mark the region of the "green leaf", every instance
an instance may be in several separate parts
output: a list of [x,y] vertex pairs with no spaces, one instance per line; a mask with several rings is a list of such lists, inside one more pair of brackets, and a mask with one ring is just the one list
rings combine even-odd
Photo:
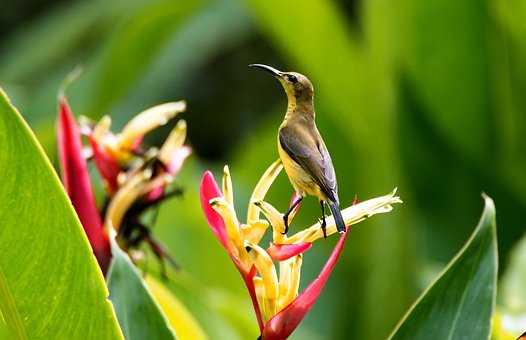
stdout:
[[[487,160],[492,149],[491,140],[489,72],[487,47],[488,43],[488,34],[486,29],[490,22],[487,7],[489,2],[476,0],[434,2],[415,0],[403,0],[398,4],[401,8],[399,21],[402,28],[402,57],[412,87],[425,108],[424,112],[445,141],[457,150],[469,160],[481,162]],[[470,134],[465,131],[465,126],[469,126]],[[460,30],[458,23],[463,23]]]
[[[35,80],[49,75],[52,70],[59,68],[64,72],[62,67],[71,63],[72,58],[75,64],[79,62],[79,50],[84,49],[82,57],[93,52],[95,46],[99,45],[101,39],[105,38],[118,21],[128,14],[143,5],[149,0],[115,0],[110,2],[102,0],[96,0],[87,2],[78,2],[48,6],[43,14],[38,16],[26,25],[18,26],[14,34],[8,36],[4,46],[9,46],[0,57],[0,75],[4,82],[15,83],[19,86],[35,86]],[[34,49],[35,45],[39,44],[45,40],[45,48]]]
[[2,90],[0,90],[0,171],[3,180],[0,189],[0,248],[2,252],[0,259],[0,309],[8,329],[15,339],[123,339],[110,303],[107,299],[108,293],[102,276],[79,221],[55,173],[29,128]]
[[448,265],[436,281],[428,288],[407,313],[389,339],[488,339],[490,334],[491,318],[495,303],[497,271],[497,255],[495,209],[492,199],[484,195],[485,207],[480,221],[473,234],[461,250]]
[[100,56],[87,72],[85,77],[79,81],[79,87],[73,84],[72,89],[79,89],[72,94],[88,91],[87,95],[82,94],[82,98],[87,101],[79,105],[88,112],[102,113],[108,110],[116,99],[127,93],[140,76],[144,74],[155,58],[165,46],[171,35],[179,29],[189,19],[196,9],[200,8],[201,1],[181,2],[165,0],[159,0],[150,2],[135,13],[113,33],[103,49]]
[[127,255],[119,247],[112,239],[112,253],[113,257],[108,274],[108,285],[110,292],[110,299],[113,304],[123,332],[127,340],[154,339],[162,340],[176,338],[160,308],[153,298],[137,270]]

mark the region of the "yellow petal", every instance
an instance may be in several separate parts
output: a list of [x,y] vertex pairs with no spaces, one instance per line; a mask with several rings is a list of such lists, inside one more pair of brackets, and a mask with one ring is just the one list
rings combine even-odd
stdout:
[[106,115],[100,119],[98,123],[94,127],[92,133],[92,137],[96,142],[107,150],[114,157],[119,160],[130,158],[128,152],[123,153],[119,148],[118,141],[117,137],[110,131],[111,122],[111,117]]
[[285,261],[280,262],[280,283],[279,281],[280,288],[279,307],[278,312],[287,306],[297,297],[300,283],[301,268],[302,262],[302,255],[297,255]]
[[493,313],[492,319],[492,335],[491,339],[496,340],[520,340],[517,337],[523,333],[525,329],[524,326],[526,323],[526,315],[509,315],[503,314],[498,310]]
[[226,164],[223,169],[222,185],[222,189],[223,195],[228,203],[234,208],[233,189],[229,168]]
[[[392,204],[402,203],[400,197],[396,196],[396,188],[390,194],[365,201],[351,206],[341,211],[347,227],[351,225],[356,224],[376,214],[385,213],[389,212],[393,209]],[[320,223],[316,223],[310,227],[291,236],[286,239],[285,243],[295,243],[303,241],[312,242],[318,239],[323,238],[323,234]],[[328,236],[336,233],[336,226],[332,216],[326,219],[327,224],[326,229]]]
[[181,302],[167,289],[158,281],[154,278],[150,276],[146,276],[145,281],[150,291],[164,313],[172,328],[174,329],[178,339],[185,340],[204,340],[208,339],[205,333],[193,316]]
[[143,194],[143,189],[146,182],[151,176],[151,171],[140,171],[128,179],[123,186],[119,189],[110,202],[106,213],[105,224],[107,227],[112,226],[115,230],[119,230],[123,218],[126,212],[137,199],[141,195]]
[[225,224],[226,229],[230,242],[234,245],[236,253],[232,254],[239,258],[243,263],[247,263],[246,261],[248,257],[246,251],[244,247],[243,240],[240,230],[240,224],[233,208],[223,197],[216,197],[209,202],[213,209],[219,214],[220,214]]
[[253,280],[255,292],[262,317],[264,322],[268,321],[272,315],[269,311],[268,301],[265,296],[265,289],[264,284],[262,278],[258,276],[254,276]]
[[165,164],[170,164],[174,151],[182,147],[186,138],[187,125],[185,120],[179,120],[175,127],[174,127],[169,135],[165,141],[159,152],[158,158]]
[[279,287],[277,273],[271,258],[266,251],[257,245],[245,242],[245,247],[247,247],[249,257],[251,258],[261,278],[265,292],[261,292],[262,296],[262,300],[266,306],[266,317],[271,316],[276,314],[278,305]]
[[267,169],[255,187],[250,200],[249,203],[247,215],[247,223],[250,223],[259,220],[260,209],[252,203],[263,200],[267,192],[274,181],[281,171],[283,167],[281,160],[278,159]]
[[254,203],[261,211],[269,221],[273,228],[273,242],[277,244],[284,243],[285,238],[286,238],[284,234],[282,234],[285,230],[284,220],[283,219],[283,215],[274,207],[270,204],[264,201],[254,202]]
[[249,251],[249,255],[263,280],[265,286],[266,294],[267,298],[271,298],[273,299],[277,298],[279,294],[278,289],[278,280],[276,271],[273,262],[271,258],[265,250],[257,245],[252,243],[246,242],[244,247],[247,247]]
[[104,115],[95,126],[93,129],[92,136],[96,141],[100,143],[102,142],[103,143],[104,138],[110,131],[111,121],[111,117],[106,115]]
[[241,229],[242,231],[244,240],[246,240],[252,243],[258,244],[263,237],[265,233],[269,226],[269,222],[262,220],[253,223],[249,225],[242,225]]
[[186,103],[182,100],[177,102],[171,102],[155,106],[140,113],[127,123],[119,136],[119,147],[129,150],[137,138],[142,136],[154,129],[165,124],[177,114],[184,111],[186,108]]

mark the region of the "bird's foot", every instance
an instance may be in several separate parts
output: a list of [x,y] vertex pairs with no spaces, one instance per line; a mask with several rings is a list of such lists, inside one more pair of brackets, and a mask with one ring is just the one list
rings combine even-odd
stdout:
[[327,224],[325,219],[325,215],[324,217],[319,219],[319,222],[321,226],[322,232],[323,232],[324,238],[327,238],[326,226]]
[[289,230],[288,219],[288,214],[285,214],[283,217],[285,229],[284,232],[280,233],[284,235],[287,234],[288,230]]

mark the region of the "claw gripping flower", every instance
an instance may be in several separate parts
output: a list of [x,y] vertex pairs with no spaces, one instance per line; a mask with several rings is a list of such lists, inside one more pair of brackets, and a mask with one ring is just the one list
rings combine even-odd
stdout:
[[[58,143],[63,182],[67,192],[85,230],[96,257],[103,272],[107,270],[111,255],[108,234],[115,232],[120,246],[132,255],[136,253],[141,242],[147,242],[156,256],[173,262],[164,249],[150,234],[150,230],[144,223],[142,213],[168,197],[179,194],[180,190],[170,188],[185,159],[190,155],[191,149],[184,145],[186,134],[186,124],[183,119],[178,122],[160,149],[152,147],[145,149],[142,143],[143,136],[158,127],[165,124],[176,115],[185,110],[185,103],[181,101],[155,106],[137,115],[117,135],[110,131],[111,119],[106,115],[96,125],[84,119],[79,128],[65,97],[61,96],[59,100]],[[92,159],[105,184],[106,200],[101,210],[97,209],[88,171],[87,158]],[[87,136],[88,146],[83,149],[81,134]]]
[[[320,222],[291,236],[284,235],[285,225],[282,214],[263,198],[282,169],[281,161],[277,160],[267,169],[254,189],[248,208],[246,223],[240,223],[234,208],[233,190],[229,169],[225,165],[221,191],[210,171],[204,174],[201,184],[201,203],[208,223],[238,269],[246,285],[252,300],[262,339],[267,340],[286,339],[295,329],[316,301],[337,262],[349,233],[342,234],[318,277],[307,286],[303,292],[299,293],[300,277],[304,252],[311,248],[313,242],[324,237]],[[358,203],[341,211],[347,228],[376,214],[392,211],[392,205],[401,202],[394,189],[390,194]],[[259,244],[270,226],[272,230],[272,242],[266,249]],[[328,236],[336,233],[337,229],[335,220],[328,216],[326,230]],[[297,208],[289,216],[289,224],[297,211]],[[276,270],[275,261],[280,270]],[[262,213],[266,219],[260,218]]]

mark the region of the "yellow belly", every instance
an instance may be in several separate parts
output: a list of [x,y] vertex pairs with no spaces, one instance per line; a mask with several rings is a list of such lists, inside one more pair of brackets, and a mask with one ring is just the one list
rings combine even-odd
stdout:
[[303,196],[309,195],[318,197],[321,200],[326,200],[325,195],[321,191],[319,187],[313,180],[311,176],[297,163],[293,160],[281,146],[278,140],[278,149],[279,155],[286,173],[290,181],[298,195]]

